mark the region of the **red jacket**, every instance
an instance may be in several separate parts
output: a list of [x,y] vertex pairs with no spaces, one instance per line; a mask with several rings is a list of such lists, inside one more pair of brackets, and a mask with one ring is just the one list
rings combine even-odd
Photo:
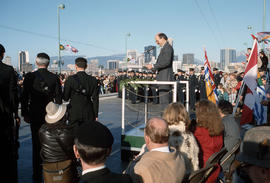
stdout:
[[[200,162],[200,168],[205,167],[205,165],[207,161],[212,154],[221,150],[223,146],[223,135],[215,136],[210,136],[208,131],[206,128],[202,127],[196,127],[196,129],[194,133],[194,135],[196,138],[200,148],[199,160]],[[219,174],[220,170],[220,167],[219,164],[217,168],[208,179],[206,182],[208,183],[212,183],[216,182],[216,180]]]

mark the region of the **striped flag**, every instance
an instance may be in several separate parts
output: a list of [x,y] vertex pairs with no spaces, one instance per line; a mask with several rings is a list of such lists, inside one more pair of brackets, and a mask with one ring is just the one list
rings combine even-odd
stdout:
[[253,111],[255,106],[255,102],[257,85],[257,76],[258,70],[257,72],[258,66],[257,68],[258,56],[258,44],[256,39],[254,39],[253,47],[251,53],[249,57],[248,63],[246,68],[245,73],[243,80],[244,84],[247,86],[247,90],[244,102],[240,124],[243,125],[252,122],[253,118]]
[[205,79],[206,90],[207,96],[209,101],[213,101],[212,102],[217,104],[218,102],[218,96],[216,87],[214,82],[214,78],[211,70],[210,63],[209,63],[207,55],[206,50],[204,50],[205,54],[205,61],[204,65]]

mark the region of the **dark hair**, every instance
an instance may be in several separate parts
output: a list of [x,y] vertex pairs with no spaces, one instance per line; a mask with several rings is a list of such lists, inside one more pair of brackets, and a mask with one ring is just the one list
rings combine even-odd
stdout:
[[264,56],[266,56],[263,50],[261,50],[260,53],[261,54]]
[[1,43],[0,45],[0,55],[1,57],[4,52],[5,54],[5,49],[3,45]]
[[95,147],[82,144],[81,145],[76,137],[74,141],[74,142],[79,154],[81,159],[88,164],[96,164],[105,163],[106,159],[109,155],[111,151],[111,148],[107,148]]
[[162,33],[159,33],[158,35],[160,39],[163,39],[168,40],[168,36],[167,38],[166,34]]
[[247,47],[247,50],[251,50],[253,49],[249,47],[248,49]]
[[[152,142],[156,143],[161,144],[168,142],[169,138],[169,132],[168,123],[164,120],[160,118],[152,118],[148,120],[145,129],[145,134],[150,138]],[[157,120],[161,120],[165,122],[163,123],[166,123],[166,128],[158,128],[152,123]]]
[[43,58],[49,60],[50,60],[50,56],[49,58],[48,54],[44,53],[38,53],[37,56],[39,58]]
[[220,100],[218,103],[218,107],[224,115],[228,115],[233,113],[233,107],[231,103],[225,100]]
[[84,68],[84,70],[87,66],[87,60],[85,58],[81,57],[75,59],[75,64],[80,68]]

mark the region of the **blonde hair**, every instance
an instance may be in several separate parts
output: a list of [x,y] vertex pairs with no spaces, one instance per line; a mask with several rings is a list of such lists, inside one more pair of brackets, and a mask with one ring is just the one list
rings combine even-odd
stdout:
[[196,106],[196,111],[197,125],[200,126],[205,127],[208,131],[210,136],[214,136],[221,135],[224,130],[224,126],[222,122],[221,116],[220,116],[218,108],[215,104],[210,101],[206,100],[202,100],[202,101],[197,102],[195,106]]
[[164,111],[162,118],[167,121],[168,125],[178,125],[180,121],[184,122],[186,125],[186,127],[188,127],[190,123],[189,115],[188,114],[183,104],[179,103],[172,103],[168,105]]

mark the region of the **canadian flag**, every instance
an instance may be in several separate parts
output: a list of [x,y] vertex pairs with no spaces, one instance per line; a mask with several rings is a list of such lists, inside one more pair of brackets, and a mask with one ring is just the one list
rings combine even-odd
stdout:
[[245,70],[245,74],[243,80],[243,81],[247,88],[244,103],[242,114],[240,122],[241,126],[242,125],[252,122],[253,118],[253,111],[255,103],[256,92],[257,84],[257,76],[258,70],[257,66],[258,56],[258,44],[256,39],[254,39],[254,41],[252,51],[249,57],[248,63],[246,68]]

